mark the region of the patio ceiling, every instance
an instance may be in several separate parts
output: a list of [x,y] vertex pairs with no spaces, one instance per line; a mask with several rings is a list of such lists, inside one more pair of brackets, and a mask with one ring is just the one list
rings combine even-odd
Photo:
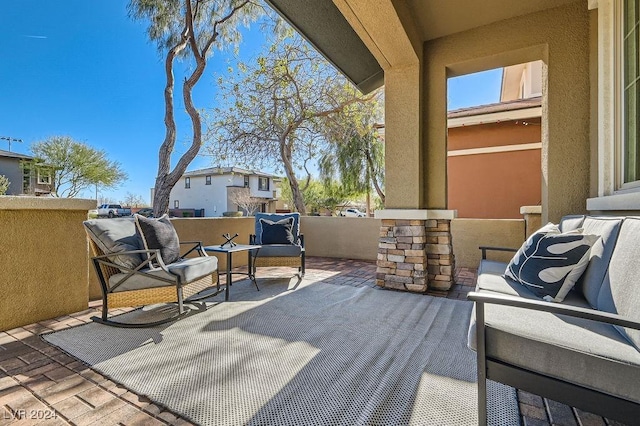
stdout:
[[[334,3],[340,3],[340,9],[347,10],[353,14],[350,21],[355,17],[360,34],[377,47],[387,37],[396,36],[381,24],[379,13],[394,6],[392,0],[366,0],[366,4],[360,0],[265,0],[326,57],[337,68],[363,92],[369,92],[385,84],[383,69],[371,52]],[[576,0],[547,0],[527,1],[499,0],[446,0],[407,0],[399,14],[403,17],[405,26],[413,24],[416,33],[424,41],[441,37],[511,18],[536,12],[570,3]],[[391,23],[393,17],[386,17],[381,21]]]
[[308,1],[292,0],[266,0],[271,6],[355,85],[365,94],[383,85],[384,81],[384,75],[381,67],[331,0],[312,0]]

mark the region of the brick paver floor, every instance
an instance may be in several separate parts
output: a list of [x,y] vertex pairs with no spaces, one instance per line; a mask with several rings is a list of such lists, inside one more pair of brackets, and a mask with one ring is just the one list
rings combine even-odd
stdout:
[[[92,302],[88,310],[22,327],[0,333],[0,426],[12,424],[19,425],[45,424],[62,425],[187,425],[191,423],[145,397],[137,395],[92,370],[81,362],[43,341],[38,334],[59,330],[91,321],[90,317],[99,313],[100,302]],[[571,426],[620,425],[602,418],[529,393],[518,391],[519,401],[523,425],[562,425]],[[320,280],[338,285],[365,286],[375,288],[375,262],[320,258],[307,258],[307,278]],[[449,293],[434,293],[432,295],[464,300],[469,291],[473,290],[477,278],[475,269],[456,268],[456,283]],[[279,268],[261,268],[260,276],[280,275],[288,272]]]

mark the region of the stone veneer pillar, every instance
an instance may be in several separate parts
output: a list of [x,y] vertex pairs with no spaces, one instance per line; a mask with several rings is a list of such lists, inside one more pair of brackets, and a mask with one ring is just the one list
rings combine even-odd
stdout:
[[455,211],[413,210],[384,210],[376,212],[376,217],[383,219],[379,236],[376,283],[379,287],[422,293],[430,290],[447,291],[454,283],[453,275],[455,263],[452,246],[450,223],[455,216]]

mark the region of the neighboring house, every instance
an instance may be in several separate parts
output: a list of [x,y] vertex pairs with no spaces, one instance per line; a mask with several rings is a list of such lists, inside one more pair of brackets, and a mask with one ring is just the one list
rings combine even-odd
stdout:
[[31,166],[35,165],[36,159],[33,157],[8,151],[0,150],[0,175],[6,176],[11,183],[5,195],[34,195],[39,196],[44,195],[48,195],[52,192],[54,185],[53,178],[53,174],[50,169],[42,166],[38,167],[24,167],[24,165]]
[[187,209],[204,210],[203,217],[221,217],[224,212],[237,211],[243,211],[242,207],[233,202],[233,194],[238,192],[245,193],[254,201],[258,203],[258,212],[276,212],[276,202],[279,197],[279,187],[275,184],[280,181],[277,176],[266,173],[234,167],[215,167],[186,172],[171,191],[169,208],[182,210]]
[[447,174],[448,184],[448,209],[457,210],[458,217],[496,219],[521,218],[520,207],[540,204],[542,199],[541,190],[541,164],[542,62],[538,61],[503,68],[500,103],[448,111],[448,132],[447,136],[448,164]]

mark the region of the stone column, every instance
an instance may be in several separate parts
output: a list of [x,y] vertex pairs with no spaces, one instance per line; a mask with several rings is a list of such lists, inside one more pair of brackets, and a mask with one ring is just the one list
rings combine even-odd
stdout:
[[378,249],[376,282],[379,287],[413,292],[424,293],[428,290],[447,291],[453,284],[454,259],[450,227],[450,222],[456,214],[451,211],[419,210],[383,210],[376,212],[376,216],[382,219]]

